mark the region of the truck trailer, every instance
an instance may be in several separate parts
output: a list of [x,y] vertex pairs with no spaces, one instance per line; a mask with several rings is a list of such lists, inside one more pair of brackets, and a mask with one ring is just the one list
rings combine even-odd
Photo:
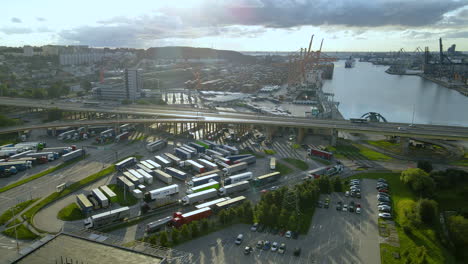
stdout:
[[253,182],[255,186],[261,186],[265,184],[270,183],[279,179],[280,175],[280,172],[273,172],[268,174],[267,174],[257,177]]
[[222,178],[218,175],[220,174],[213,173],[205,176],[199,177],[195,177],[187,183],[187,185],[190,189],[191,188],[205,184],[211,181],[218,181],[218,183],[221,179]]
[[154,142],[153,142],[146,145],[147,150],[151,152],[157,151],[163,149],[165,146],[166,148],[167,142],[164,140],[159,140]]
[[171,161],[174,165],[178,166],[180,164],[181,160],[181,159],[174,155],[170,153],[164,153],[164,156],[168,158],[167,159]]
[[117,185],[123,188],[124,189],[129,192],[133,191],[135,188],[135,184],[133,183],[125,177],[124,176],[121,176],[117,177]]
[[173,164],[170,161],[164,158],[163,157],[158,155],[159,156],[154,156],[155,161],[159,164],[164,168],[171,166]]
[[109,199],[97,188],[95,189],[93,189],[92,192],[93,197],[97,200],[101,208],[105,208],[109,207],[110,203],[109,204]]
[[93,206],[91,202],[89,200],[84,194],[80,194],[76,196],[76,202],[77,204],[85,215],[89,213],[93,210]]
[[185,166],[189,166],[191,169],[193,171],[197,173],[204,173],[205,171],[205,167],[202,165],[192,160],[187,160],[184,162]]
[[247,169],[247,163],[245,162],[240,162],[242,163],[235,164],[230,166],[223,169],[225,175],[231,175],[237,172],[239,172],[243,170]]
[[144,181],[145,183],[150,185],[151,184],[153,183],[153,176],[147,172],[143,169],[138,169],[136,170],[142,177],[143,175]]
[[212,189],[205,190],[197,193],[190,194],[186,196],[185,196],[181,199],[181,203],[184,205],[189,205],[202,201],[213,198],[217,196],[217,190],[212,188]]
[[148,196],[149,200],[162,199],[166,197],[171,196],[178,193],[179,191],[179,186],[176,184],[175,184],[168,186],[164,187],[149,191],[148,194]]
[[240,163],[245,162],[249,165],[256,163],[256,157],[252,155],[249,156],[241,159],[239,159],[233,162],[233,164],[237,164]]
[[108,198],[111,203],[113,203],[117,202],[117,195],[106,185],[104,185],[99,187],[103,194]]
[[228,195],[236,192],[240,192],[249,189],[250,185],[249,181],[240,181],[242,182],[233,183],[235,184],[226,185],[223,187],[218,189],[218,194],[221,196]]
[[243,181],[248,181],[252,179],[252,173],[250,172],[245,172],[240,174],[234,175],[229,177],[224,180],[224,186],[237,183]]
[[195,148],[197,151],[197,153],[204,153],[206,149],[205,147],[201,145],[194,142],[190,142],[189,145],[190,146],[193,148]]
[[210,170],[214,170],[218,169],[218,165],[214,163],[204,159],[198,159],[198,162],[202,165],[209,169]]
[[165,172],[161,170],[155,170],[156,178],[167,184],[172,184],[172,176]]
[[163,227],[167,225],[173,218],[172,216],[168,216],[168,217],[163,218],[147,224],[145,229],[147,234],[148,233],[154,232],[159,230]]
[[187,224],[191,222],[196,220],[200,220],[208,217],[212,214],[212,210],[208,207],[204,207],[206,208],[197,209],[197,210],[185,213],[178,212],[174,213],[172,221],[170,222],[172,226],[178,228],[185,224]]
[[193,156],[190,153],[185,150],[181,148],[175,148],[174,151],[175,151],[175,155],[180,158],[184,160],[190,159]]
[[121,208],[110,210],[110,211],[94,215],[84,220],[84,224],[85,228],[89,229],[92,228],[97,228],[117,222],[122,221],[130,216],[130,208],[128,207],[121,207]]
[[115,166],[117,170],[121,171],[126,168],[129,167],[133,166],[137,163],[137,159],[134,157],[130,157],[121,161],[116,164],[115,165]]
[[215,181],[210,181],[210,182],[188,189],[187,189],[186,193],[189,194],[200,192],[206,190],[213,188],[215,189],[219,189],[220,187],[220,186],[219,182]]

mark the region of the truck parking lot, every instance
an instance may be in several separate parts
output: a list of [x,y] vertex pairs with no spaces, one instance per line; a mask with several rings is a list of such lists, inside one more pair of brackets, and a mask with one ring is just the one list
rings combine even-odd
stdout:
[[[316,208],[308,234],[299,236],[298,240],[275,235],[265,232],[261,233],[250,231],[250,226],[244,225],[236,225],[226,229],[186,243],[175,248],[177,249],[194,253],[194,263],[380,263],[379,238],[378,232],[377,217],[375,181],[366,179],[361,182],[362,199],[345,197],[343,193],[331,193],[330,198],[330,208]],[[275,252],[256,249],[256,243],[260,240],[264,240],[286,244],[286,251],[284,255]],[[338,201],[348,204],[353,201],[361,204],[362,213],[336,211],[336,205]],[[240,246],[235,245],[234,241],[238,234],[244,234],[244,240]],[[254,248],[253,252],[248,255],[243,254],[245,246],[250,246]],[[293,251],[296,246],[301,248],[301,256],[294,256]],[[322,201],[326,197],[322,195]]]

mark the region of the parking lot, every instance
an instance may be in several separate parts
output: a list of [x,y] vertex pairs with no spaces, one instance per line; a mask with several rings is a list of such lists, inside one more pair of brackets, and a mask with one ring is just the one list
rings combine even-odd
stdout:
[[[215,233],[194,240],[177,247],[177,249],[193,253],[193,263],[204,263],[380,263],[379,238],[377,220],[377,209],[375,180],[366,180],[361,183],[362,199],[345,197],[343,193],[334,193],[330,195],[330,208],[317,208],[308,234],[300,235],[298,239],[289,239],[281,236],[268,233],[251,232],[248,225],[236,225]],[[277,252],[266,251],[255,248],[257,240],[265,240],[286,244],[286,251],[284,255]],[[338,201],[348,204],[353,201],[361,204],[362,210],[361,214],[336,210],[336,205]],[[245,236],[241,246],[234,245],[235,237],[241,233]],[[250,246],[254,248],[253,252],[248,255],[243,254],[245,246]],[[295,247],[301,247],[301,253],[299,257],[292,255]],[[323,201],[327,196],[322,196]]]

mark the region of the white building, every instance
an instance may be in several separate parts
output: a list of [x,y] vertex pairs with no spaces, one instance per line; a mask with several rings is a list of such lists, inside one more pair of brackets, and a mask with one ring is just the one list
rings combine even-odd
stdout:
[[23,49],[23,55],[26,56],[32,56],[34,55],[34,51],[32,46],[24,46]]
[[76,65],[92,63],[101,61],[103,57],[103,53],[74,53],[70,54],[60,54],[59,56],[59,60],[61,65]]

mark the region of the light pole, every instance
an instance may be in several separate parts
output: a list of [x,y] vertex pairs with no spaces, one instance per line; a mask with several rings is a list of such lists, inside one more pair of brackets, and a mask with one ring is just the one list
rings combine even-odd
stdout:
[[415,109],[415,104],[413,104],[413,108],[412,119],[411,126],[415,125],[414,124]]

